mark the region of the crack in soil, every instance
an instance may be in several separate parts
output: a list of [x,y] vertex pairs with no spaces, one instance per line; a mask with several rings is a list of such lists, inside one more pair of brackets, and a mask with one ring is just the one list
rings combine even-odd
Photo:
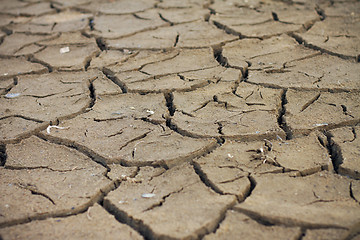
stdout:
[[285,120],[286,109],[285,105],[287,104],[287,100],[286,96],[287,90],[282,90],[281,97],[281,106],[278,111],[278,124],[281,129],[283,129],[286,134],[286,140],[289,140],[293,138],[293,134],[290,128],[287,124]]

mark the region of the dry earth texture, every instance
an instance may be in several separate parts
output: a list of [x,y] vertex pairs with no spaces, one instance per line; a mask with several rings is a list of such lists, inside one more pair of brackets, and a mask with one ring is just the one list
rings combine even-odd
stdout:
[[360,239],[360,1],[353,0],[106,0],[0,0],[0,239],[291,239],[302,240],[325,239]]

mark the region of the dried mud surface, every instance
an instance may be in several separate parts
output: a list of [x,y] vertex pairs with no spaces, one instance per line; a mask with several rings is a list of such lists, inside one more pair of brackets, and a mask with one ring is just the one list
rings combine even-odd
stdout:
[[314,1],[242,0],[69,0],[63,1],[1,0],[0,16],[0,239],[286,239],[303,240],[326,239],[360,239],[360,2],[355,0]]

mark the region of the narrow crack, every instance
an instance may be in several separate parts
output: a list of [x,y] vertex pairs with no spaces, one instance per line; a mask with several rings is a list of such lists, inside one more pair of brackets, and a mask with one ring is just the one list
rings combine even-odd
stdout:
[[163,16],[161,13],[158,13],[158,14],[160,18],[161,19],[165,22],[170,24],[171,27],[172,25],[173,27],[174,23],[164,17]]
[[208,178],[206,174],[201,168],[200,164],[197,163],[192,161],[191,164],[193,167],[196,173],[204,184],[215,192],[221,195],[224,195],[224,193]]
[[105,76],[113,82],[120,87],[123,93],[127,93],[128,91],[127,86],[115,76],[114,72],[113,72],[110,70],[106,68],[103,68],[102,72],[103,72]]
[[174,96],[172,92],[167,92],[169,93],[164,93],[165,101],[166,99],[166,104],[168,111],[170,115],[170,116],[174,116],[174,114],[176,110],[176,108],[174,104]]
[[325,11],[317,5],[316,4],[315,9],[316,12],[319,16],[321,21],[325,20],[326,16]]
[[124,211],[118,208],[112,203],[109,200],[105,199],[104,200],[102,205],[106,211],[115,217],[115,219],[121,223],[125,224],[129,226],[141,235],[145,240],[160,239],[153,231],[152,229],[141,220],[140,219],[136,219],[131,216]]
[[96,43],[98,47],[101,51],[108,50],[108,48],[106,42],[102,37],[98,37],[97,39],[96,37]]
[[352,199],[359,204],[360,204],[360,201],[359,200],[355,198],[353,191],[352,184],[352,182],[350,182],[349,187],[349,194]]
[[213,52],[214,57],[215,59],[221,66],[225,67],[229,67],[228,61],[227,58],[222,55],[222,52],[223,50],[221,45],[214,45],[216,46],[212,46]]
[[46,67],[48,69],[49,73],[53,72],[54,69],[53,68],[51,65],[45,62],[35,58],[34,56],[31,56],[27,58],[27,60],[33,63],[37,63],[42,65]]
[[333,136],[330,132],[324,132],[325,135],[327,139],[327,144],[326,146],[329,154],[332,161],[333,166],[334,170],[338,175],[339,171],[338,173],[339,166],[343,163],[343,158],[340,146],[332,140]]
[[285,120],[286,107],[285,106],[287,103],[287,97],[286,99],[287,90],[282,90],[281,97],[281,107],[279,108],[278,115],[278,124],[281,129],[283,129],[286,135],[286,139],[289,140],[293,138],[293,133],[292,133],[290,128],[287,124]]
[[143,211],[144,212],[152,210],[158,207],[160,207],[165,203],[166,199],[170,197],[171,195],[179,193],[183,191],[184,189],[184,187],[182,187],[178,190],[173,192],[171,192],[164,196],[162,198],[159,202],[154,204]]
[[306,109],[312,104],[314,103],[320,98],[321,94],[319,93],[311,99],[306,103],[303,105],[300,112],[302,112]]
[[95,89],[93,83],[93,81],[91,81],[89,85],[90,96],[89,94],[89,96],[91,100],[89,106],[88,104],[88,108],[92,108],[95,104],[96,100],[96,96]]
[[1,167],[5,165],[7,159],[6,146],[5,144],[0,144],[0,167]]
[[178,43],[180,35],[179,33],[178,33],[175,39],[173,47],[176,47]]
[[273,12],[271,13],[272,15],[272,17],[274,21],[279,21],[279,19],[277,13]]
[[29,184],[25,184],[19,183],[20,184],[15,184],[19,187],[23,189],[28,190],[34,195],[38,195],[43,197],[50,201],[53,205],[56,205],[53,199],[49,196],[44,193],[41,192],[36,189],[38,188],[34,185]]
[[225,31],[228,35],[229,34],[239,37],[240,39],[244,37],[238,32],[221,23],[217,21],[212,20],[212,22],[214,25],[216,27],[221,30]]

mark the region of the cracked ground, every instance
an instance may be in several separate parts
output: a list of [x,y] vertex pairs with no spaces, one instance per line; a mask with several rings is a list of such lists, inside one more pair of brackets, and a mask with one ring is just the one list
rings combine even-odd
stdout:
[[0,239],[281,239],[308,240],[360,239],[360,2],[356,0],[123,0],[0,0]]

